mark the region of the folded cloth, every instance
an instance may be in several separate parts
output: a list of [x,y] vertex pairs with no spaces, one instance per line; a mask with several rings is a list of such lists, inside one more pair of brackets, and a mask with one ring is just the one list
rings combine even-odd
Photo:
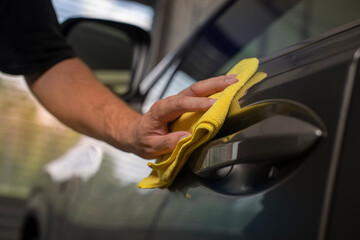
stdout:
[[211,95],[210,98],[218,99],[209,110],[205,112],[189,112],[182,115],[174,122],[170,128],[170,132],[179,131],[188,131],[193,134],[180,140],[172,153],[169,153],[162,156],[153,163],[149,162],[148,165],[153,169],[150,175],[142,180],[138,185],[139,188],[164,188],[169,187],[185,163],[190,154],[201,145],[207,142],[215,136],[222,126],[227,116],[240,113],[241,109],[237,100],[243,96],[250,87],[266,77],[265,73],[256,72],[258,65],[258,58],[244,59],[234,66],[226,75],[237,74],[238,82],[231,85],[221,92]]

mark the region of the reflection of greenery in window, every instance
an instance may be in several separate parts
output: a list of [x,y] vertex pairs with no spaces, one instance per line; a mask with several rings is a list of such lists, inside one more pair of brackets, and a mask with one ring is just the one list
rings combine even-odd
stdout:
[[60,124],[57,120],[49,116],[34,100],[26,89],[24,84],[20,84],[22,79],[14,79],[8,80],[4,79],[0,76],[0,175],[0,195],[23,197],[27,196],[34,181],[42,170],[44,164],[60,156],[77,141],[79,135]]
[[129,70],[123,70],[107,69],[103,70],[97,69],[94,72],[97,78],[104,84],[109,87],[114,92],[119,95],[125,94],[128,90],[129,86],[129,81],[131,77],[131,71]]
[[286,47],[330,30],[334,28],[357,19],[360,15],[360,1],[356,0],[348,0],[344,1],[334,0],[309,0],[305,1],[302,1],[292,8],[268,27],[265,31],[261,33],[253,40],[249,43],[219,71],[220,73],[225,72],[240,60],[245,58],[254,57],[262,57],[268,55]]

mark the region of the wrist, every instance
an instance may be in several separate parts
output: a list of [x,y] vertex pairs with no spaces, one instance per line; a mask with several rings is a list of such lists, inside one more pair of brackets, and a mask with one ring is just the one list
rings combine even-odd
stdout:
[[107,143],[109,143],[117,148],[127,152],[131,152],[136,153],[137,149],[136,145],[137,141],[137,127],[142,117],[142,115],[136,112],[131,110],[126,113],[122,112],[119,113],[117,119],[111,123],[116,123],[114,128],[111,129],[110,137],[111,141]]

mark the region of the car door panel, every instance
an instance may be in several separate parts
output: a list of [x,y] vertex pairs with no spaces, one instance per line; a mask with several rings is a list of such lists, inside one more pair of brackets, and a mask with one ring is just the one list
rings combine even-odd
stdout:
[[[239,196],[231,196],[210,188],[206,188],[201,183],[202,179],[195,177],[188,168],[184,170],[169,191],[169,197],[160,215],[152,239],[182,239],[186,238],[195,239],[216,239],[220,237],[224,239],[265,239],[298,239],[317,239],[323,219],[324,207],[330,167],[334,159],[334,151],[338,135],[339,120],[343,113],[343,102],[346,95],[346,87],[349,82],[349,67],[352,62],[358,43],[344,46],[332,38],[308,47],[304,47],[294,52],[266,61],[260,65],[259,70],[268,73],[269,77],[253,87],[239,102],[240,106],[245,108],[259,102],[278,101],[291,101],[304,105],[313,111],[323,123],[319,125],[326,133],[312,151],[301,159],[296,159],[299,163],[292,170],[263,188],[254,189],[252,193]],[[223,130],[219,133],[218,137],[224,135],[223,131],[227,133],[232,133],[242,128],[244,124],[240,120],[237,127],[235,122],[225,122]],[[359,30],[350,33],[346,33],[336,37],[345,41],[356,39],[359,35]],[[291,110],[280,114],[292,115]],[[272,115],[271,110],[263,114]],[[327,47],[332,44],[332,51]],[[215,184],[221,185],[221,180]],[[190,161],[197,160],[190,157]]]
[[358,204],[360,195],[359,189],[358,187],[360,183],[360,175],[358,174],[359,164],[360,164],[357,153],[360,139],[360,133],[359,126],[360,116],[359,112],[360,108],[360,79],[359,54],[357,54],[357,58],[354,64],[357,69],[353,87],[351,97],[349,100],[349,110],[344,133],[343,143],[341,145],[340,160],[334,173],[336,180],[331,193],[333,197],[328,207],[330,208],[328,223],[329,227],[324,232],[324,236],[328,237],[328,239],[358,239],[358,219],[360,215]]

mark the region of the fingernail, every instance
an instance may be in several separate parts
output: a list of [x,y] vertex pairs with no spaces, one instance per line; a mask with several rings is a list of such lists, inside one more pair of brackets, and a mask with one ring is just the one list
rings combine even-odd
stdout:
[[231,75],[226,75],[226,79],[229,79],[234,78],[238,75],[236,74],[229,74]]
[[210,97],[209,101],[212,105],[213,104],[218,100],[216,99],[211,99]]
[[227,74],[226,79],[225,81],[232,84],[233,83],[239,82],[238,81],[236,78],[237,74],[230,74],[232,75],[228,75]]
[[181,136],[179,140],[181,140],[191,135],[190,133],[182,136]]

